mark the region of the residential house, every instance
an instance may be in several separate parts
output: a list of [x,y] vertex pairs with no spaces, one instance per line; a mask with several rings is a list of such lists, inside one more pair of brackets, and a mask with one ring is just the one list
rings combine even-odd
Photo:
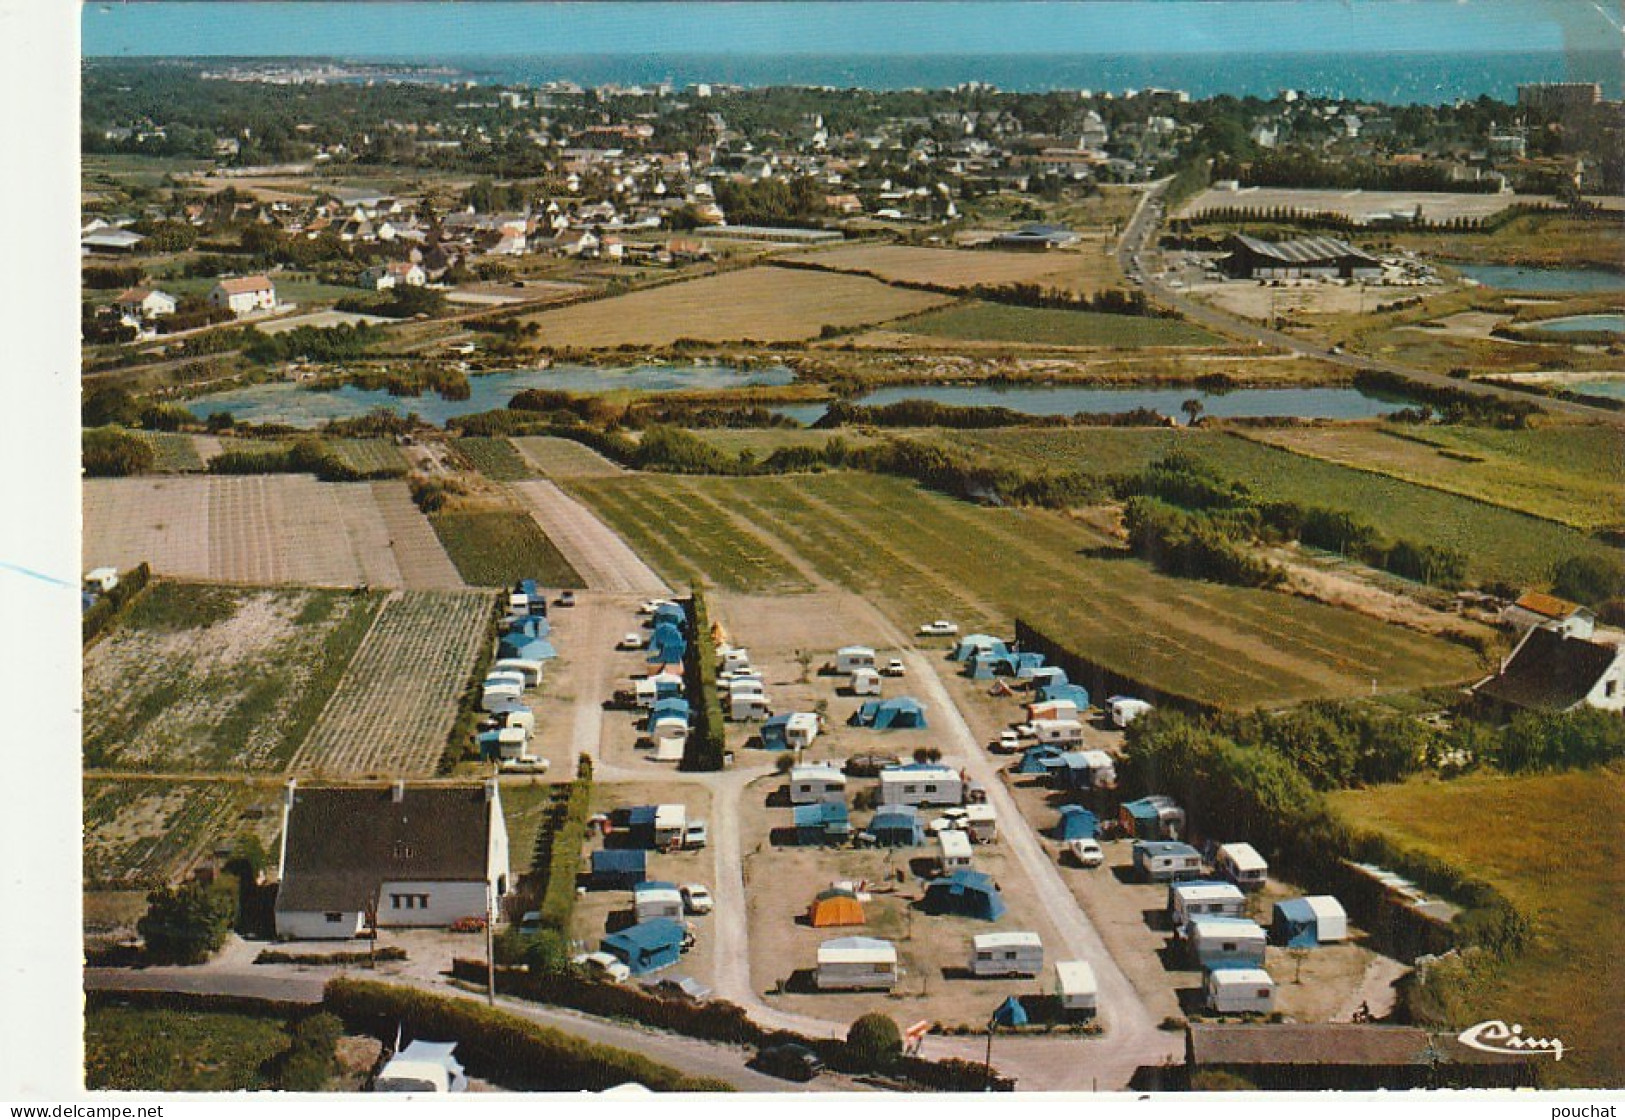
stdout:
[[359,279],[359,286],[369,290],[383,290],[406,286],[416,287],[424,285],[427,281],[427,275],[421,265],[411,262],[388,262],[383,264],[373,265],[362,272]]
[[173,314],[179,304],[176,298],[160,290],[142,287],[137,287],[126,290],[116,298],[115,305],[126,321],[139,321]]
[[1531,591],[1522,595],[1501,612],[1500,619],[1521,634],[1535,627],[1554,628],[1572,637],[1589,638],[1594,634],[1596,620],[1593,612],[1587,608],[1546,593]]
[[264,275],[221,279],[210,292],[207,299],[210,306],[229,310],[239,318],[260,311],[274,310],[278,304],[274,284]]
[[1613,712],[1625,711],[1625,648],[1616,636],[1611,642],[1573,636],[1558,627],[1542,626],[1529,630],[1497,673],[1473,686],[1475,696],[1502,710],[1530,710],[1556,713],[1570,711],[1585,706]]

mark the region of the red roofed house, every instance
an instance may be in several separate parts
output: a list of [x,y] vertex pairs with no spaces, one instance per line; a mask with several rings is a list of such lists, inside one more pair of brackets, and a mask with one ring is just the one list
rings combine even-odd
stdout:
[[245,277],[227,278],[219,281],[209,294],[208,302],[211,307],[228,309],[240,317],[261,310],[274,310],[277,305],[275,287],[264,274]]
[[1538,626],[1551,626],[1573,637],[1590,638],[1595,631],[1595,615],[1587,608],[1546,593],[1532,591],[1524,594],[1502,612],[1501,619],[1521,633]]
[[173,314],[177,307],[177,299],[159,290],[140,287],[135,287],[124,292],[115,299],[115,305],[126,319],[139,320]]

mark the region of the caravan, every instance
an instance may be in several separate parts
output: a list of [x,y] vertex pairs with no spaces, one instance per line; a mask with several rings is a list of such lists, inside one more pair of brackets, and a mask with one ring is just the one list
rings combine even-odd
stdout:
[[839,767],[830,761],[793,766],[789,773],[789,798],[792,805],[810,804],[828,801],[845,803],[846,777]]
[[1036,932],[1014,931],[977,935],[973,938],[970,968],[976,977],[990,977],[1037,976],[1043,971],[1044,953],[1040,937]]
[[1243,890],[1255,890],[1264,887],[1268,877],[1268,864],[1252,845],[1245,843],[1233,843],[1219,846],[1214,861],[1215,870]]
[[1268,1014],[1274,1010],[1275,982],[1264,968],[1236,968],[1218,968],[1207,973],[1205,984],[1207,1003],[1210,1009],[1221,1014],[1257,1013]]
[[871,648],[859,646],[846,646],[836,652],[835,668],[836,674],[851,674],[860,669],[877,670],[875,651]]
[[815,983],[819,990],[890,990],[898,981],[897,950],[890,941],[866,937],[845,937],[823,942],[818,949]]

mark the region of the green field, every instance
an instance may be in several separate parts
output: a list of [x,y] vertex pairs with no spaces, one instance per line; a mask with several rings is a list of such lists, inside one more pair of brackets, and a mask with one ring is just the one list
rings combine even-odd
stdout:
[[1620,902],[1625,896],[1625,833],[1615,809],[1625,798],[1625,767],[1537,776],[1476,775],[1447,782],[1420,779],[1398,785],[1332,794],[1333,804],[1350,821],[1384,831],[1411,845],[1467,868],[1498,886],[1533,923],[1532,945],[1493,980],[1469,993],[1467,1023],[1496,1018],[1523,1024],[1529,1036],[1562,1037],[1570,1053],[1547,1069],[1558,1084],[1615,1088],[1625,1080],[1625,1040],[1618,1031],[1619,1008],[1625,1000],[1625,969],[1610,935],[1619,928]]
[[394,443],[383,439],[359,439],[329,438],[323,440],[324,445],[338,460],[359,473],[370,474],[377,472],[388,472],[405,473],[409,465],[406,459]]
[[765,556],[782,579],[796,571],[769,543],[790,550],[824,578],[872,599],[908,632],[926,618],[952,617],[966,630],[1005,632],[1020,614],[1071,641],[1087,656],[1154,687],[1236,708],[1313,698],[1368,693],[1373,682],[1390,691],[1468,680],[1477,669],[1466,650],[1340,610],[1280,594],[1163,577],[1136,561],[1091,554],[1109,542],[1060,512],[980,507],[940,497],[897,479],[854,472],[821,475],[746,479],[681,479],[647,476],[569,484],[669,579],[684,583],[700,576],[729,590],[761,590],[762,571],[740,564],[742,556]]
[[86,766],[141,770],[280,770],[304,738],[368,630],[383,595],[331,590],[244,588],[159,581],[140,597],[106,638],[87,650],[84,668],[84,757]]
[[555,480],[574,477],[614,477],[624,473],[624,469],[595,451],[576,441],[559,437],[532,436],[514,438],[508,442],[518,449],[529,468]]
[[446,510],[429,515],[430,522],[463,579],[472,587],[506,587],[523,578],[531,578],[546,586],[579,588],[585,585],[579,575],[530,516],[514,510]]
[[970,302],[916,316],[890,328],[914,335],[959,340],[1016,343],[1034,345],[1092,347],[1121,347],[1223,345],[1223,340],[1196,326],[1174,319],[1077,311],[1029,308],[982,302]]
[[196,860],[219,846],[229,846],[241,835],[252,833],[268,844],[274,843],[278,819],[274,811],[280,794],[273,788],[210,782],[169,782],[140,779],[90,779],[84,786],[84,882],[88,890],[124,890],[164,886],[184,876]]
[[133,1007],[98,1003],[85,1010],[85,1083],[87,1089],[153,1092],[219,1092],[273,1088],[260,1072],[263,1064],[288,1048],[291,1040],[279,1019],[228,1013]]
[[532,870],[538,839],[548,818],[555,790],[567,790],[567,784],[538,781],[515,782],[503,781],[500,793],[509,834],[511,875],[517,883]]
[[1518,431],[1468,427],[1366,425],[1260,430],[1254,438],[1303,454],[1389,475],[1430,487],[1458,493],[1588,531],[1625,522],[1620,490],[1625,486],[1625,431],[1613,426],[1565,424]]
[[1428,542],[1460,550],[1468,559],[1469,576],[1478,581],[1503,580],[1519,584],[1545,585],[1556,560],[1575,555],[1618,552],[1572,528],[1475,500],[1363,470],[1357,470],[1219,432],[1115,429],[1003,430],[945,435],[970,447],[1043,465],[1109,473],[1137,471],[1175,447],[1187,448],[1228,478],[1237,479],[1266,500],[1287,500],[1351,511],[1391,538]]
[[[730,454],[750,450],[760,459],[765,459],[775,451],[785,448],[798,448],[809,447],[821,449],[833,438],[839,437],[850,447],[859,447],[879,442],[877,437],[860,432],[848,430],[834,431],[786,428],[756,429],[718,429],[694,429],[693,434],[702,440]],[[918,434],[910,430],[897,430],[896,434]]]
[[196,447],[193,437],[184,433],[137,431],[130,433],[153,449],[154,455],[152,470],[160,473],[203,471],[206,466]]
[[466,437],[453,440],[454,447],[473,464],[476,470],[488,478],[499,481],[515,481],[536,477],[537,473],[508,440],[502,438],[484,437]]

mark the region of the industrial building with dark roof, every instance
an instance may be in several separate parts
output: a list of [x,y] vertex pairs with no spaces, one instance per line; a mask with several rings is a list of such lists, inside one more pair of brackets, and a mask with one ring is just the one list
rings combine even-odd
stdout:
[[1312,237],[1283,242],[1272,242],[1236,233],[1228,241],[1230,253],[1220,264],[1229,275],[1251,279],[1322,278],[1379,278],[1383,266],[1379,259],[1339,239],[1326,237]]

